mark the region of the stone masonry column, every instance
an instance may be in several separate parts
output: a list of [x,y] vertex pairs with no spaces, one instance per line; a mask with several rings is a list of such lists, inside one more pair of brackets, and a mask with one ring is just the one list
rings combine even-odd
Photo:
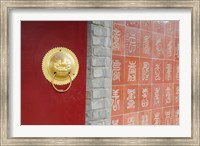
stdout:
[[111,101],[112,79],[112,21],[89,21],[88,24],[88,36],[87,59],[87,81],[86,88],[87,86],[86,93],[87,93],[86,98],[86,125],[110,125],[111,117]]

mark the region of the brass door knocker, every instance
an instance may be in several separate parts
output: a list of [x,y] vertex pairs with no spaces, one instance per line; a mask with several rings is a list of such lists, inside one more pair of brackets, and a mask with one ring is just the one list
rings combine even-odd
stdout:
[[[42,70],[45,77],[50,83],[51,81],[52,86],[56,91],[61,92],[65,92],[69,90],[72,84],[73,79],[74,80],[78,73],[79,69],[79,65],[78,60],[75,54],[70,50],[66,48],[62,47],[56,47],[47,52],[44,57],[42,63]],[[58,88],[54,85],[67,85],[65,84],[69,84],[67,88],[65,89],[56,89]]]

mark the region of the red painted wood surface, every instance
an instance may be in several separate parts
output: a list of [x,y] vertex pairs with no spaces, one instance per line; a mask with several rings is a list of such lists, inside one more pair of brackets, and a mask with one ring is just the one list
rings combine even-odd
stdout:
[[[24,125],[85,125],[85,107],[86,85],[86,62],[87,40],[87,22],[53,21],[22,21],[21,24],[21,124]],[[55,47],[66,47],[73,51],[76,55],[79,61],[79,72],[72,85],[69,91],[65,93],[59,93],[55,91],[52,87],[50,82],[46,80],[43,74],[41,66],[43,58],[47,51]]]

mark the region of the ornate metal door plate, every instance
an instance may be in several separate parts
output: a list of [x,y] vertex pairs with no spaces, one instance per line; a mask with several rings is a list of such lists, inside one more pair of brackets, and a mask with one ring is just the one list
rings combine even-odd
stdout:
[[[79,69],[79,65],[78,60],[76,56],[72,51],[67,48],[61,47],[57,47],[48,51],[45,55],[42,62],[42,70],[45,77],[48,81],[52,83],[53,87],[56,89],[54,85],[64,85],[69,83],[69,87],[71,86],[72,82],[76,77],[78,73]],[[64,92],[67,90],[56,90],[58,91]]]

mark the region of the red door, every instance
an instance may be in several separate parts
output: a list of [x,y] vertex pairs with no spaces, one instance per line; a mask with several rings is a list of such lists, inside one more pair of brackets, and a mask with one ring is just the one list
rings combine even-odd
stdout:
[[[85,107],[86,85],[86,66],[87,32],[87,22],[55,21],[22,21],[21,24],[21,124],[24,125],[85,125]],[[48,51],[55,47],[64,47],[68,48],[73,51],[76,55],[78,59],[79,63],[79,72],[77,76],[74,80],[71,87],[67,92],[63,93],[59,93],[53,89],[50,82],[46,80],[43,74],[41,64],[42,66],[42,60],[44,56]]]

